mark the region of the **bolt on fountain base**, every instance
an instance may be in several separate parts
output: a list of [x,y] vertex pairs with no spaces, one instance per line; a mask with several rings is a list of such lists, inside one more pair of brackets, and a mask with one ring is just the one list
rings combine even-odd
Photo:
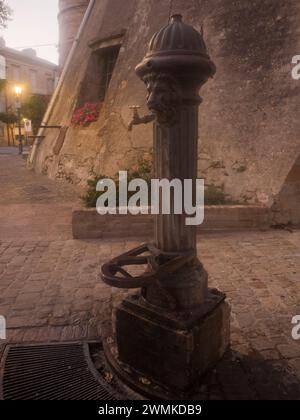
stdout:
[[199,378],[203,374],[213,367],[223,356],[230,344],[230,306],[225,301],[225,295],[216,290],[210,290],[205,303],[189,313],[176,313],[166,312],[150,305],[139,295],[134,295],[127,298],[116,308],[116,337],[118,352],[117,360],[127,372],[135,371],[145,378],[174,391],[184,392],[191,388]]

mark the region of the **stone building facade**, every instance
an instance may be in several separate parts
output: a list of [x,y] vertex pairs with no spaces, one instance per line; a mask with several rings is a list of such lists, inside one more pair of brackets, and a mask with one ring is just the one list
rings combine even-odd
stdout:
[[11,105],[14,100],[14,91],[13,89],[15,85],[21,85],[26,96],[35,95],[51,96],[53,92],[58,74],[58,69],[55,64],[43,59],[39,58],[34,50],[30,49],[22,51],[21,52],[13,49],[2,46],[0,49],[0,55],[5,58],[6,66],[6,78],[8,86],[7,92],[8,98],[8,104]]
[[[199,176],[205,178],[206,183],[239,203],[254,203],[276,207],[277,222],[300,221],[299,203],[300,178],[299,171],[300,141],[300,121],[298,114],[300,99],[300,81],[294,81],[291,75],[293,56],[300,53],[300,39],[298,25],[300,17],[300,3],[296,0],[165,0],[159,2],[155,0],[96,0],[80,38],[51,112],[49,122],[69,127],[63,143],[57,150],[57,133],[53,130],[46,130],[44,139],[33,161],[36,171],[45,173],[53,179],[63,179],[76,184],[85,185],[87,179],[97,174],[112,175],[135,164],[137,160],[149,154],[152,147],[152,124],[135,127],[131,133],[126,128],[132,116],[131,105],[141,105],[141,113],[147,112],[145,105],[145,88],[135,75],[134,68],[144,55],[150,38],[169,18],[172,13],[181,13],[185,21],[199,30],[203,29],[209,53],[217,66],[217,74],[202,90],[204,101],[200,108],[200,119]],[[104,101],[98,121],[87,127],[78,127],[71,124],[72,115],[82,102],[95,102],[98,98]],[[104,96],[100,94],[99,85],[103,79],[103,65],[110,50],[115,52],[114,68]],[[282,203],[292,211],[281,213]],[[65,55],[62,51],[62,62]]]
[[[46,60],[37,57],[35,50],[31,49],[20,51],[6,47],[4,40],[0,38],[0,55],[3,68],[3,75],[0,77],[6,77],[6,82],[0,93],[0,112],[16,113],[15,107],[16,103],[15,90],[15,86],[22,86],[22,95],[21,99],[24,103],[31,95],[37,95],[49,97],[53,94],[58,76],[58,66]],[[1,123],[0,128],[0,142],[2,143],[7,141],[5,126]]]

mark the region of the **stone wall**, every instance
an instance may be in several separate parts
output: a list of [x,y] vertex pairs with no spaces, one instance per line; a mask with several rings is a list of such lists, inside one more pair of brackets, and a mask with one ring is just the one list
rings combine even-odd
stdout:
[[289,173],[284,183],[283,187],[281,191],[275,199],[272,207],[273,219],[273,223],[278,225],[282,224],[286,225],[291,224],[295,224],[300,226],[300,156]]
[[[225,194],[242,203],[256,203],[271,206],[283,187],[289,173],[300,153],[300,121],[298,117],[300,98],[300,83],[291,78],[291,57],[300,52],[300,40],[298,24],[300,17],[300,2],[295,0],[173,0],[172,12],[182,12],[185,21],[199,29],[203,26],[205,39],[211,56],[217,66],[217,76],[204,86],[202,93],[204,101],[200,108],[199,176],[204,177],[207,183],[223,190]],[[98,121],[87,128],[70,127],[59,156],[52,154],[57,134],[50,130],[46,131],[46,138],[39,151],[35,164],[36,171],[47,173],[52,179],[65,179],[72,183],[85,185],[87,178],[98,174],[111,175],[134,164],[140,158],[148,154],[152,146],[152,125],[135,127],[132,133],[128,132],[127,125],[132,115],[129,105],[142,105],[141,113],[146,112],[145,103],[146,89],[134,74],[134,69],[146,52],[148,42],[155,31],[168,22],[171,1],[143,0],[136,1],[104,0],[96,3],[92,14],[78,47],[52,115],[51,123],[69,125],[91,54],[90,41],[106,39],[125,30],[125,36],[104,106]]]
[[[74,239],[99,239],[140,237],[145,239],[153,237],[154,225],[154,215],[110,215],[100,216],[95,209],[78,209],[73,211],[72,218],[72,230]],[[198,233],[205,231],[214,232],[212,231],[255,230],[261,230],[268,229],[272,223],[270,210],[262,206],[207,206],[205,209],[205,222],[197,227]]]

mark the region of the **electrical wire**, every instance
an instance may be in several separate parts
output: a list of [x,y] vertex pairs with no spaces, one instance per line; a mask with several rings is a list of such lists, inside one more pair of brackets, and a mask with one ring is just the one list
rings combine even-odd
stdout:
[[26,46],[12,47],[12,48],[17,50],[20,49],[34,48],[47,47],[53,46],[57,47],[59,45],[56,43],[53,43],[49,44],[44,44],[34,45]]

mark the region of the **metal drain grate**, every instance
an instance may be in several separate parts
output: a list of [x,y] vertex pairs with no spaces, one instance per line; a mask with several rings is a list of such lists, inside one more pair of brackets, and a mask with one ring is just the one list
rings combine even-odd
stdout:
[[3,357],[2,378],[2,399],[7,400],[115,400],[119,399],[118,395],[103,379],[94,367],[90,358],[88,343],[70,343],[66,344],[21,346],[7,346],[6,350]]

